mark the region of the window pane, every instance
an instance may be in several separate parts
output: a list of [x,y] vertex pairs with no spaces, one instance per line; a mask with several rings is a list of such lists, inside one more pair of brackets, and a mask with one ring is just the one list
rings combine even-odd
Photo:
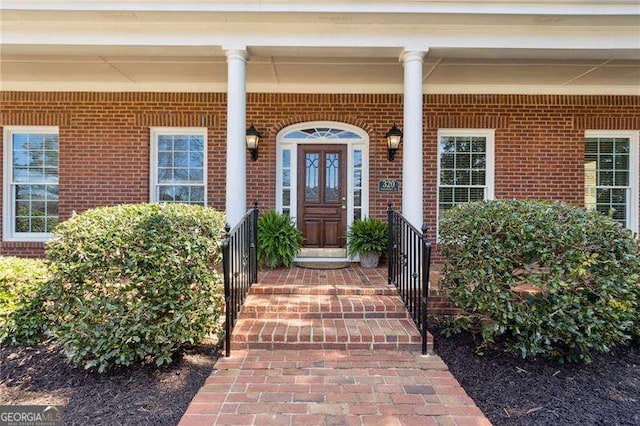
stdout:
[[176,151],[188,151],[189,149],[189,137],[185,135],[177,135],[175,136],[174,137],[174,146],[173,150]]
[[340,196],[339,192],[340,182],[340,155],[337,153],[327,153],[325,156],[325,202],[333,202],[338,201]]
[[158,154],[158,166],[161,167],[172,167],[173,165],[173,155],[171,152],[167,153],[162,152]]
[[59,219],[55,216],[50,216],[52,217],[47,217],[46,224],[46,232],[52,232],[54,229],[58,224]]
[[29,216],[30,214],[30,202],[28,201],[16,201],[15,215],[20,216]]
[[353,218],[354,222],[362,219],[361,209],[359,208],[355,208],[354,211],[354,216]]
[[44,149],[46,150],[50,150],[56,152],[57,152],[59,148],[58,145],[58,135],[53,134],[49,134],[44,136]]
[[455,152],[455,138],[451,137],[443,137],[441,140],[441,149],[442,153],[451,153]]
[[598,174],[598,185],[601,186],[611,186],[614,184],[613,177],[613,172],[611,171],[605,171],[601,170]]
[[32,216],[36,216],[38,217],[47,215],[46,214],[46,202],[44,201],[32,201],[31,204],[31,210],[30,215]]
[[362,170],[358,169],[356,170],[354,170],[354,184],[353,182],[354,187],[361,187],[362,185]]
[[468,154],[464,154],[458,153],[456,154],[455,163],[455,167],[459,169],[460,168],[466,168],[466,169],[470,168],[471,160],[471,156]]
[[458,185],[470,185],[471,183],[471,172],[468,170],[458,170],[456,171],[456,175],[455,184]]
[[173,137],[168,135],[159,135],[158,138],[158,147],[159,151],[172,151],[173,149]]
[[471,138],[467,137],[460,137],[456,138],[456,150],[458,153],[462,152],[466,153],[470,152],[471,144]]
[[204,173],[203,169],[199,168],[190,168],[188,172],[189,177],[188,180],[192,182],[203,182],[204,178],[203,173]]
[[471,184],[473,185],[477,185],[484,186],[486,183],[486,175],[485,171],[475,171],[475,170],[471,172],[472,178]]
[[187,153],[179,152],[175,152],[174,155],[174,167],[188,167],[189,163],[188,164],[189,156]]
[[623,154],[627,154],[631,151],[629,151],[629,146],[630,142],[628,138],[616,138],[614,141],[614,152],[616,153]]
[[204,140],[203,136],[191,136],[189,139],[189,150],[192,152],[199,152],[203,153],[204,151]]
[[599,150],[600,154],[613,153],[613,138],[599,138]]
[[182,183],[188,181],[189,179],[189,170],[185,168],[177,168],[175,169],[174,170],[174,182],[178,183]]
[[362,167],[362,151],[360,150],[354,150],[354,162],[353,166],[356,167]]
[[362,205],[362,193],[361,189],[358,189],[354,191],[354,206],[357,207],[361,207]]
[[617,186],[628,186],[629,184],[629,172],[625,171],[624,172],[618,171],[615,172],[615,176],[614,185]]
[[615,162],[614,166],[616,170],[628,170],[629,168],[629,156],[627,155],[616,155],[615,158]]
[[283,186],[286,187],[290,187],[291,185],[291,178],[290,173],[291,175],[290,169],[284,169],[283,172]]
[[169,182],[173,181],[173,169],[165,168],[159,168],[158,171],[158,181],[162,183]]
[[290,189],[287,189],[283,190],[283,202],[282,200],[283,206],[290,206],[291,202],[290,197]]
[[28,149],[31,150],[43,150],[44,148],[44,135],[40,134],[30,134],[29,136]]
[[440,164],[441,168],[448,169],[453,169],[455,166],[454,162],[455,156],[454,154],[442,154],[441,157],[441,162]]
[[45,222],[45,218],[43,217],[33,217],[32,215],[31,220],[31,227],[30,232],[39,233],[44,233],[46,230]]
[[486,151],[486,138],[482,137],[473,137],[472,140],[472,151],[475,153],[485,153]]
[[484,188],[470,188],[469,192],[470,196],[470,201],[480,201],[484,200]]
[[290,150],[286,149],[288,150],[283,150],[282,154],[283,156],[283,167],[286,168],[290,168],[291,166],[291,154]]
[[305,163],[306,167],[305,176],[306,176],[305,183],[305,200],[310,201],[319,201],[318,174],[319,164],[319,154],[315,153],[305,153]]
[[441,170],[440,183],[442,185],[454,185],[455,181],[455,175],[453,170]]
[[202,151],[200,152],[190,152],[189,157],[189,167],[201,168],[204,167],[204,155]]
[[190,201],[193,203],[204,203],[204,187],[199,186],[195,186],[190,188]]
[[29,139],[29,135],[27,134],[14,134],[12,140],[13,138],[13,149],[16,150],[27,150],[29,149],[29,145],[28,143]]

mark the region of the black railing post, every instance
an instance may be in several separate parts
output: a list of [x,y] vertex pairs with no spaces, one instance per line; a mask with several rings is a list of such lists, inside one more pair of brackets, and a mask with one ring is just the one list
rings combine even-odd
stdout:
[[231,286],[230,277],[230,241],[229,234],[230,228],[228,224],[225,227],[225,238],[222,243],[223,265],[224,290],[225,300],[225,356],[230,357],[231,335],[231,331],[233,327],[232,320]]
[[422,338],[422,354],[425,355],[427,354],[428,316],[427,317],[429,287],[430,279],[429,280],[430,269],[431,245],[427,237],[428,228],[426,224],[423,224],[422,229],[422,236],[421,240],[422,244],[422,301],[422,309],[421,316],[422,326],[421,330]]
[[254,205],[252,221],[252,230],[253,232],[251,245],[252,249],[252,257],[251,261],[252,265],[252,272],[251,283],[257,283],[258,267],[258,221],[259,217],[258,200],[254,200]]
[[388,283],[390,286],[393,282],[394,246],[394,213],[392,209],[393,202],[389,201],[388,204],[387,214],[388,226],[388,238],[387,259],[388,279]]

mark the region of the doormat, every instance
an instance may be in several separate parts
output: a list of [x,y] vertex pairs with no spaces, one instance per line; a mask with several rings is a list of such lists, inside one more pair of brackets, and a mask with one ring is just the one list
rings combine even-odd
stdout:
[[295,262],[295,266],[302,268],[310,269],[325,270],[342,269],[350,267],[350,262]]

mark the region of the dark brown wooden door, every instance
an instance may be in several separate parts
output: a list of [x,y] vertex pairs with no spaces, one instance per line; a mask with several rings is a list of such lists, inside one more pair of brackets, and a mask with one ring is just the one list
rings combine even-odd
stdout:
[[344,247],[345,243],[347,203],[346,199],[347,153],[346,145],[298,145],[298,227],[305,237],[304,247],[330,248]]

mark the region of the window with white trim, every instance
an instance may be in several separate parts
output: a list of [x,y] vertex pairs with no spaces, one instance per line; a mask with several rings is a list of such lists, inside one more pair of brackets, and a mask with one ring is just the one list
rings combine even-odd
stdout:
[[4,131],[4,188],[3,236],[5,241],[45,241],[51,237],[51,232],[58,223],[59,137],[59,127],[27,126],[5,126]]
[[585,184],[585,207],[607,215],[611,214],[612,218],[623,226],[637,231],[638,212],[637,208],[638,188],[638,134],[632,132],[608,131],[588,131],[585,135],[585,151],[584,162]]
[[475,201],[492,199],[494,195],[494,131],[483,129],[454,129],[450,130],[439,130],[438,138],[438,214],[459,204]]
[[151,202],[175,202],[193,204],[206,205],[206,164],[207,128],[151,128],[150,198]]

